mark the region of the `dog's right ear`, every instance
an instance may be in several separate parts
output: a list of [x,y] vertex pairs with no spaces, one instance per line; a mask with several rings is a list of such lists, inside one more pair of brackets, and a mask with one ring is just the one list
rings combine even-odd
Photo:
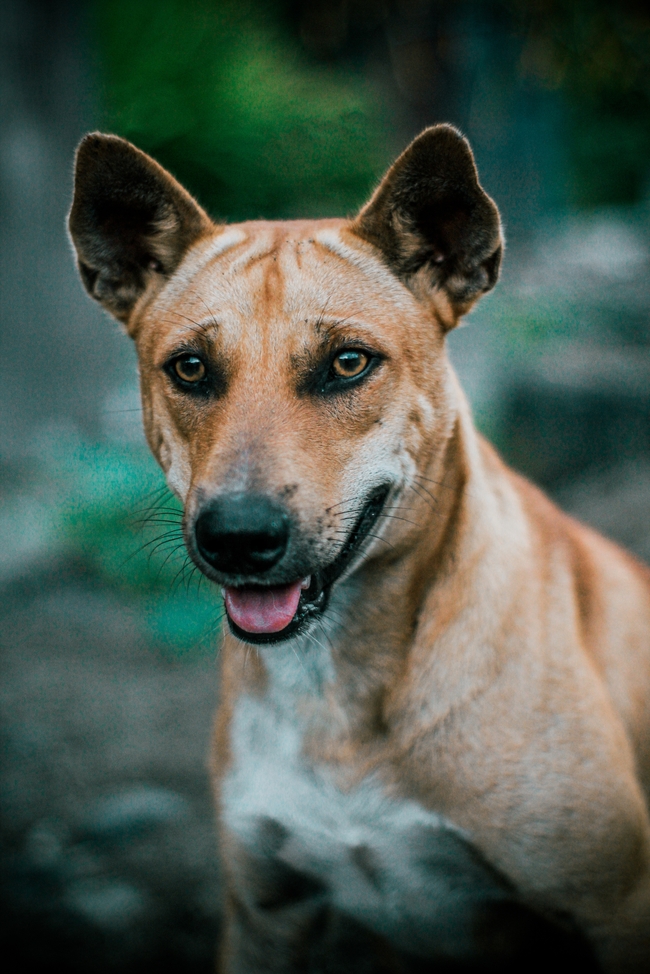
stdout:
[[147,288],[160,284],[173,273],[191,244],[213,227],[212,221],[191,196],[155,161],[125,140],[116,136],[93,133],[83,139],[76,153],[74,196],[69,218],[69,230],[77,253],[79,272],[89,293],[117,318],[127,323],[136,302]]
[[428,128],[417,137],[392,166],[368,203],[361,211],[351,226],[354,232],[378,248],[385,262],[407,286],[445,293],[456,318],[467,311],[478,298],[494,286],[498,277],[503,245],[499,214],[496,206],[480,185],[472,152],[468,143],[452,126],[444,124]]

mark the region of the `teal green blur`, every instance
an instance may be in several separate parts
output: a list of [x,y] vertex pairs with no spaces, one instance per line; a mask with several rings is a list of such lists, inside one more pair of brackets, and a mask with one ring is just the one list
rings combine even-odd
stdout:
[[182,543],[181,523],[182,507],[165,486],[163,477],[152,457],[138,444],[88,443],[72,435],[56,437],[41,453],[41,480],[48,483],[47,501],[39,500],[39,518],[53,553],[70,564],[101,589],[132,608],[146,638],[162,651],[175,657],[215,650],[223,612],[219,591],[193,568]]

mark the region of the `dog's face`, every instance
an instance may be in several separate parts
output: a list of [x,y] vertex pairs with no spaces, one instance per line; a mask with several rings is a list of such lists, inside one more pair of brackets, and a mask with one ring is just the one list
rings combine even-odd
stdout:
[[248,642],[277,641],[296,634],[326,609],[331,587],[348,571],[387,546],[394,556],[417,528],[406,515],[400,518],[399,499],[447,442],[453,414],[444,345],[445,333],[497,277],[501,248],[498,213],[479,185],[469,147],[452,129],[442,126],[424,133],[399,159],[357,219],[215,226],[177,183],[146,156],[116,137],[88,136],[78,153],[76,189],[70,224],[82,276],[90,292],[126,324],[138,348],[146,434],[150,445],[185,508],[184,529],[187,548],[202,572],[224,587],[229,624],[235,633]]
[[[185,506],[185,535],[189,552],[204,572],[226,587],[226,602],[231,623],[260,639],[286,637],[325,606],[328,588],[385,522],[376,523],[387,502],[417,471],[423,454],[447,433],[443,328],[343,223],[253,224],[227,230],[193,251],[178,271],[184,285],[164,288],[143,314],[137,337],[148,440]],[[261,586],[256,601],[239,604],[250,585]],[[283,586],[269,608],[259,596]],[[406,519],[393,521],[403,529],[412,527]]]

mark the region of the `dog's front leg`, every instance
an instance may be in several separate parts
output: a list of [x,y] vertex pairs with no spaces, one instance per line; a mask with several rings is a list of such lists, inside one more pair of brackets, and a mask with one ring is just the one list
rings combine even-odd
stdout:
[[618,909],[613,909],[608,916],[594,927],[591,932],[602,968],[609,974],[639,974],[650,970],[650,868],[648,868],[642,878],[623,900]]
[[309,948],[314,928],[317,924],[319,909],[292,908],[288,910],[260,909],[243,903],[232,895],[227,898],[224,928],[220,955],[219,974],[296,974],[307,971]]
[[272,974],[339,974],[360,970],[374,974],[402,974],[411,968],[412,959],[398,952],[382,937],[324,902],[284,910],[250,910],[234,897],[230,897],[227,904],[219,974],[250,974],[257,972]]
[[295,974],[307,970],[309,954],[326,908],[326,889],[320,882],[281,861],[269,841],[269,848],[252,853],[231,839],[226,841],[224,853],[224,868],[227,878],[225,925],[222,941],[220,974]]

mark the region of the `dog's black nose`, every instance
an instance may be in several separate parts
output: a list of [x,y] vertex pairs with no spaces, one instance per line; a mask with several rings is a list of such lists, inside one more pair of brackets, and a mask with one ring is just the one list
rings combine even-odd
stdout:
[[266,572],[280,561],[287,547],[289,535],[289,519],[284,509],[265,496],[241,493],[222,496],[212,501],[200,514],[195,525],[195,535],[198,548],[203,558],[218,571],[227,574],[248,575]]

